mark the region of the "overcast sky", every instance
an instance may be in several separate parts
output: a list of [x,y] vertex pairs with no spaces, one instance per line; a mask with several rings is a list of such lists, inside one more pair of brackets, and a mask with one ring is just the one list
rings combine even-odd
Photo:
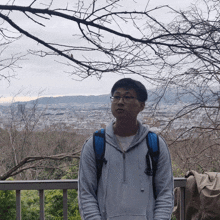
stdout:
[[[71,75],[64,71],[68,71],[67,67],[61,65],[56,62],[58,58],[41,58],[34,56],[29,56],[27,59],[20,62],[21,68],[15,70],[15,77],[11,79],[10,83],[5,80],[0,80],[0,102],[6,101],[11,97],[16,96],[20,98],[25,96],[27,100],[30,97],[42,96],[75,95],[90,95],[107,94],[110,92],[112,85],[119,79],[124,77],[122,75],[112,74],[104,74],[100,81],[95,77],[91,77],[81,81],[73,80]],[[153,8],[162,4],[166,4],[178,9],[189,7],[191,2],[195,3],[195,1],[189,0],[151,0],[147,6]],[[36,45],[36,43],[23,37],[22,39],[15,43],[12,47],[8,48],[8,52],[20,52],[32,48],[32,45]],[[53,26],[48,33],[48,37],[52,39],[54,37],[58,35],[60,31],[56,32],[56,25]],[[146,6],[147,0],[135,0],[140,8]],[[15,5],[19,5],[33,1],[26,0],[15,0]],[[145,84],[147,88],[150,87],[143,79],[137,76],[130,76],[133,78],[140,80]],[[166,14],[160,15],[163,19],[169,19],[170,15]],[[24,25],[31,25],[26,22],[20,18]],[[32,31],[39,34],[37,27]],[[1,5],[5,0],[1,0]]]

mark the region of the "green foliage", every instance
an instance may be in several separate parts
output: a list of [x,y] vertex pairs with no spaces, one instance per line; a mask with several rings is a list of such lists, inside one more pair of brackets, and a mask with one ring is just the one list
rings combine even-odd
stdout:
[[66,171],[66,175],[62,177],[64,178],[61,179],[76,179],[78,178],[79,164],[79,160],[75,159],[73,159],[72,164],[73,165],[69,167]]
[[15,191],[9,191],[11,190],[3,191],[4,190],[0,191],[0,220],[9,220],[16,219],[16,196]]
[[[51,219],[62,219],[63,217],[63,194],[62,190],[49,190],[45,192],[45,202],[46,200],[45,207],[45,214],[46,219],[50,220]],[[77,191],[73,189],[74,190],[68,190],[68,219],[72,218],[77,220],[80,216],[79,213],[77,195]]]
[[[45,219],[50,220],[58,219],[63,219],[63,191],[61,190],[46,190],[45,193]],[[31,190],[25,191],[21,191],[21,194],[22,220],[38,220],[39,218],[40,209],[39,198],[39,194],[37,190]],[[79,213],[77,195],[77,191],[73,189],[74,190],[68,190],[68,219],[77,220],[81,220],[80,214]],[[3,220],[8,220],[15,219],[15,213],[16,209],[15,204],[15,192],[14,195],[13,206],[11,209],[7,209],[7,211],[11,211],[10,210],[14,211],[14,217],[10,217],[12,216],[7,214],[7,218],[0,218],[0,220],[5,219]],[[12,193],[12,191],[6,191],[8,194]]]
[[63,202],[62,204],[63,195],[62,190],[49,190],[45,192],[45,215],[46,219],[51,220],[56,218],[54,217],[62,217],[63,215]]
[[78,193],[77,195],[77,190],[73,189],[72,190],[68,190],[68,197],[69,195],[68,204],[68,216],[73,217],[74,217],[73,220],[75,217],[75,220],[81,219],[80,217],[78,205],[78,201],[77,197]]
[[39,194],[37,190],[26,190],[28,191],[23,190],[25,191],[21,191],[21,206],[22,220],[39,219],[40,208],[39,199]]

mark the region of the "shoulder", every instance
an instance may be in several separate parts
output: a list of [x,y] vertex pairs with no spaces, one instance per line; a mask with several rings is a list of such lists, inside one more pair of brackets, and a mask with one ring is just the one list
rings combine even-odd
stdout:
[[148,131],[154,134],[154,139],[157,137],[158,142],[157,143],[159,148],[159,152],[163,154],[165,153],[166,154],[168,153],[169,155],[169,150],[165,140],[162,136],[152,131]]
[[162,136],[158,135],[159,142],[160,154],[160,158],[164,158],[162,157],[166,158],[170,158],[170,154],[168,146],[165,140]]
[[150,138],[155,141],[156,140],[158,140],[159,145],[166,146],[167,146],[165,139],[160,135],[153,131],[149,130],[147,133],[147,138]]
[[84,144],[82,148],[81,155],[81,159],[85,157],[92,156],[94,156],[93,141],[93,136],[90,136],[84,143]]
[[164,138],[160,135],[158,135],[159,143],[161,145],[164,147],[167,147],[167,144]]
[[149,129],[148,134],[151,133],[155,136],[153,137],[157,137],[158,140],[160,145],[167,146],[166,142],[164,138],[165,137],[163,137],[155,132],[151,130],[150,131]]

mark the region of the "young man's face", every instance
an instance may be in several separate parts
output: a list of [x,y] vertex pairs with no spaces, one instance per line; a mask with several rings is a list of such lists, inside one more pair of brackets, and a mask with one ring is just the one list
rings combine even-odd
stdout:
[[[135,90],[134,89],[130,89],[128,90],[124,88],[119,88],[114,92],[113,97],[120,98],[118,97],[122,97],[118,100],[113,100],[111,107],[112,113],[116,119],[136,120],[139,113],[140,112],[144,109],[145,103],[137,100],[137,94]],[[127,98],[130,97],[130,99]],[[123,99],[121,98],[124,97]]]

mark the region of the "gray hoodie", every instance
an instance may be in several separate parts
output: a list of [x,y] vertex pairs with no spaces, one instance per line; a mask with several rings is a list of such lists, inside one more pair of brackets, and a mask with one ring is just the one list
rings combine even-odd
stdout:
[[81,154],[79,174],[79,182],[78,191],[79,207],[82,219],[87,220],[167,220],[171,219],[171,215],[173,207],[173,178],[172,169],[169,151],[163,139],[159,137],[160,154],[155,179],[155,183],[157,195],[157,199],[155,201],[154,196],[152,182],[152,177],[145,174],[146,164],[146,156],[148,149],[146,142],[146,136],[149,130],[140,123],[138,131],[126,152],[122,152],[114,134],[113,129],[113,122],[106,127],[106,149],[105,154],[106,164],[103,163],[102,174],[97,187],[97,178],[95,156],[93,145],[93,138],[90,138],[84,145]]

